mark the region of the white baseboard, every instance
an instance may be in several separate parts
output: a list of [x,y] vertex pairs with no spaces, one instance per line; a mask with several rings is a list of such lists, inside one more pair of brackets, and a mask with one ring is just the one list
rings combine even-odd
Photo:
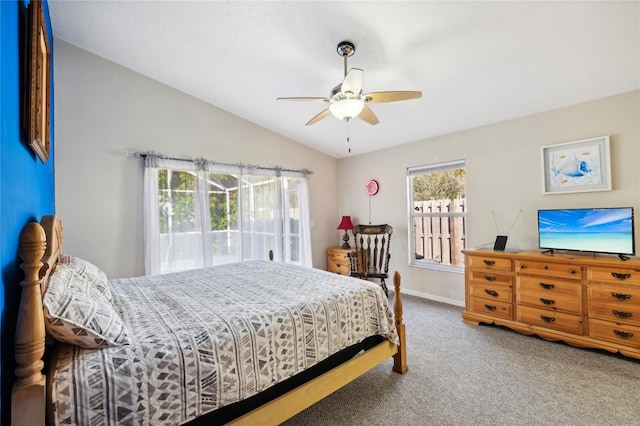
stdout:
[[431,294],[406,289],[402,289],[400,294],[405,294],[439,302],[461,307],[464,307],[465,305],[464,301],[455,300],[455,299],[446,298],[439,296]]

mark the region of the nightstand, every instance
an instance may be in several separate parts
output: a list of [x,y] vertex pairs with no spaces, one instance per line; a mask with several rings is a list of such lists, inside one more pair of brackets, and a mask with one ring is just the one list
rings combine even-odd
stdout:
[[328,261],[328,271],[330,272],[348,276],[350,272],[350,265],[348,255],[356,250],[352,248],[348,249],[344,249],[337,247],[327,249]]

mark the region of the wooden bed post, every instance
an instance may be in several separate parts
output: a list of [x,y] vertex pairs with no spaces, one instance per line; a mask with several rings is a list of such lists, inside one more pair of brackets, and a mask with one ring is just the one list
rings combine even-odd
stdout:
[[400,293],[400,284],[401,278],[399,272],[395,271],[393,279],[395,292],[394,299],[394,311],[395,323],[400,342],[397,354],[393,356],[394,362],[393,371],[402,374],[406,373],[408,371],[408,367],[406,357],[406,343],[405,326],[403,322],[403,308]]
[[45,425],[46,389],[46,379],[42,372],[44,365],[42,358],[45,350],[45,336],[44,317],[42,304],[41,281],[40,272],[43,266],[42,259],[47,245],[45,231],[40,224],[33,222],[26,225],[20,234],[19,245],[20,256],[23,261],[21,267],[25,274],[25,279],[21,282],[22,290],[20,305],[17,321],[15,341],[15,354],[16,366],[15,373],[17,380],[13,387],[12,394],[12,425]]

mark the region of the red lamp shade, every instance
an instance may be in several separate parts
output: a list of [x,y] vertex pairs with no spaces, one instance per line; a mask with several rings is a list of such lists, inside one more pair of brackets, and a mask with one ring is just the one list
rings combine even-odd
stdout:
[[339,225],[336,229],[341,230],[348,230],[353,229],[354,225],[352,224],[350,216],[342,216],[342,217],[341,221]]

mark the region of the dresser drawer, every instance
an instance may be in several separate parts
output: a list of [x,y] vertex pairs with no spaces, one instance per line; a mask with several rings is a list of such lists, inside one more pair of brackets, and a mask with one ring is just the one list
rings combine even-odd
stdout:
[[517,320],[521,322],[533,325],[557,330],[578,335],[583,335],[583,327],[582,316],[575,315],[531,307],[518,305],[517,310]]
[[640,327],[625,325],[618,323],[606,321],[602,321],[597,319],[589,319],[589,335],[594,338],[608,341],[623,345],[635,347],[640,347]]
[[640,306],[634,305],[625,305],[621,303],[602,304],[598,303],[589,303],[588,313],[590,318],[596,318],[608,321],[619,322],[640,326]]
[[469,264],[468,266],[474,269],[480,268],[485,269],[499,270],[504,271],[511,272],[512,260],[507,258],[503,258],[488,256],[469,256]]
[[329,264],[328,269],[328,271],[334,273],[347,276],[350,275],[350,268],[348,265],[336,264]]
[[328,266],[329,264],[329,269],[342,269],[347,268],[347,272],[350,268],[349,261],[349,259],[340,259],[336,260],[329,258],[327,261]]
[[529,292],[539,294],[543,297],[552,297],[563,296],[582,297],[582,285],[580,282],[572,281],[564,281],[559,279],[533,276],[518,276],[516,281],[518,290],[519,291]]
[[492,271],[483,271],[473,270],[469,272],[469,277],[472,283],[484,283],[498,285],[512,285],[512,276],[509,274],[500,273],[496,273]]
[[511,320],[513,318],[512,311],[512,303],[508,302],[504,302],[497,300],[488,300],[484,298],[476,297],[471,296],[470,298],[470,305],[469,310],[473,312],[479,313],[492,316]]
[[640,284],[640,270],[634,269],[603,267],[588,267],[587,272],[589,281],[595,281],[616,283],[635,284]]
[[640,287],[598,284],[588,284],[587,289],[588,299],[589,303],[618,303],[621,307],[631,305],[640,306]]
[[501,285],[490,283],[478,283],[472,282],[469,287],[469,292],[470,296],[483,298],[507,302],[512,302],[512,286]]
[[578,265],[567,263],[559,263],[535,261],[523,260],[518,260],[516,266],[516,272],[519,274],[531,274],[554,277],[579,280],[581,279],[581,267]]
[[348,264],[349,260],[348,255],[350,253],[349,251],[341,250],[328,250],[328,261],[331,262],[345,262]]
[[561,311],[569,313],[581,315],[582,313],[582,298],[578,297],[571,297],[548,294],[540,294],[540,292],[532,293],[519,291],[517,295],[517,303],[554,311]]

